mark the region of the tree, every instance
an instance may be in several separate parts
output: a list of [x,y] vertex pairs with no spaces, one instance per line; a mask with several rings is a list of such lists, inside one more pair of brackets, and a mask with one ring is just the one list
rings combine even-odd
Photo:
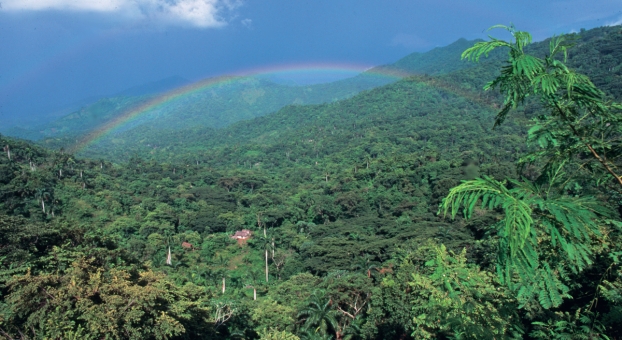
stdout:
[[280,331],[272,328],[268,329],[266,329],[268,328],[264,329],[259,332],[260,340],[300,340],[300,338],[293,334],[286,331]]
[[314,333],[326,334],[330,331],[334,332],[338,331],[337,312],[331,308],[331,300],[327,298],[322,294],[317,292],[309,299],[307,306],[302,309],[298,314],[298,318],[304,318],[304,330],[310,330],[315,327]]
[[[503,183],[487,177],[466,181],[451,190],[439,208],[439,212],[455,217],[459,208],[463,209],[465,219],[469,219],[480,200],[482,208],[503,210],[504,216],[500,222],[488,228],[498,237],[498,251],[497,270],[499,278],[516,293],[520,307],[525,307],[535,300],[545,309],[560,306],[563,299],[569,297],[569,287],[563,282],[568,280],[568,272],[578,274],[593,263],[594,256],[599,247],[592,244],[593,239],[604,245],[607,232],[602,233],[599,219],[613,217],[613,213],[593,197],[569,195],[565,187],[569,177],[563,172],[570,162],[580,162],[588,158],[599,164],[606,177],[622,185],[622,179],[616,172],[621,149],[618,140],[622,125],[620,105],[606,101],[603,92],[597,89],[587,77],[571,70],[555,57],[559,54],[567,55],[568,44],[564,37],[554,37],[549,43],[549,54],[543,59],[526,54],[524,49],[531,41],[531,34],[506,26],[492,26],[509,30],[515,41],[509,42],[493,38],[489,41],[477,43],[462,54],[463,58],[477,61],[480,57],[499,47],[509,48],[509,58],[498,77],[485,86],[486,90],[498,88],[505,97],[504,105],[496,118],[495,126],[500,125],[512,109],[532,95],[538,98],[547,111],[538,117],[536,125],[530,130],[529,140],[538,142],[542,150],[524,157],[523,161],[534,163],[544,160],[543,169],[536,182],[510,180]],[[579,168],[590,168],[588,162],[582,164]]]
[[8,159],[11,160],[11,154],[9,145],[7,144],[4,148],[4,150],[7,154]]
[[37,197],[40,201],[42,206],[42,210],[44,214],[45,212],[45,203],[46,197],[48,200],[51,196],[47,189],[43,188],[39,188],[41,189],[37,189],[36,194],[36,199]]
[[226,279],[229,275],[229,271],[227,267],[229,262],[228,260],[221,255],[219,255],[217,259],[217,263],[219,267],[217,270],[218,275],[222,278],[222,294],[224,294],[226,290]]
[[[148,270],[142,270],[98,267],[94,258],[78,258],[64,271],[36,274],[29,270],[26,274],[14,276],[6,283],[10,290],[4,301],[12,312],[0,321],[0,327],[14,338],[23,338],[17,334],[34,333],[45,338],[59,339],[69,335],[67,331],[80,332],[80,324],[95,338],[126,339],[170,339],[183,334],[193,338],[211,332],[213,325],[209,320],[210,308],[206,307],[209,298],[200,287],[191,284],[183,287],[177,287],[162,274]],[[56,248],[54,255],[45,258],[52,263],[58,258],[64,259],[73,255]]]
[[172,266],[172,259],[170,246],[169,245],[168,250],[166,261],[166,264],[170,266]]
[[369,302],[372,296],[378,292],[373,286],[372,280],[364,274],[337,270],[328,274],[322,283],[321,287],[326,290],[326,294],[330,300],[332,308],[338,312],[337,323],[337,327],[335,333],[337,339],[345,339],[347,334],[353,335],[357,333],[359,322],[365,317],[369,307]]
[[[488,228],[499,237],[497,272],[502,282],[518,292],[518,298],[522,307],[536,295],[542,307],[547,308],[560,306],[569,289],[560,280],[560,275],[568,270],[577,274],[593,263],[594,250],[590,245],[592,238],[602,237],[599,227],[598,218],[602,216],[610,216],[611,212],[592,197],[577,198],[563,195],[551,189],[560,178],[552,175],[548,186],[539,186],[535,184],[511,180],[503,183],[487,177],[466,181],[452,189],[439,208],[439,212],[454,218],[462,206],[465,219],[471,218],[477,203],[481,201],[481,208],[500,209],[505,213],[503,219]],[[508,189],[507,182],[514,188]]]
[[260,274],[261,273],[253,269],[251,269],[246,272],[245,279],[248,281],[247,288],[252,288],[253,290],[253,300],[257,300],[257,284]]
[[476,265],[468,265],[465,248],[459,255],[449,251],[442,245],[429,244],[418,249],[416,257],[419,257],[419,269],[412,274],[410,282],[414,328],[413,337],[419,339],[427,339],[440,337],[467,339],[493,339],[519,336],[516,331],[518,316],[516,312],[516,303],[492,273],[480,270]]
[[[545,58],[539,58],[525,53],[525,47],[531,43],[532,37],[528,32],[518,31],[512,26],[499,25],[491,27],[505,29],[512,34],[514,41],[506,41],[493,38],[489,41],[479,42],[463,52],[462,58],[474,61],[498,48],[509,48],[509,58],[501,70],[500,75],[485,86],[485,90],[499,89],[505,98],[503,106],[496,118],[495,127],[503,123],[510,111],[522,103],[530,96],[536,96],[547,111],[538,117],[535,125],[529,130],[529,140],[543,149],[523,158],[526,163],[544,159],[547,166],[553,167],[563,161],[579,157],[578,161],[585,164],[581,167],[589,169],[589,163],[596,162],[600,165],[602,174],[606,178],[612,179],[620,185],[617,191],[622,191],[622,176],[619,168],[622,164],[622,141],[619,137],[622,133],[622,105],[607,100],[605,94],[592,83],[588,77],[570,69],[565,65],[568,49],[573,44],[564,37],[554,37],[550,40],[549,53]],[[561,53],[563,61],[556,59]]]
[[265,329],[282,330],[293,331],[296,322],[295,318],[296,314],[296,310],[291,306],[280,304],[268,297],[269,298],[261,299],[253,303],[249,313],[252,321],[253,321],[255,330],[259,331]]
[[363,270],[366,274],[368,278],[371,278],[372,272],[370,272],[374,269],[377,269],[377,265],[370,260],[374,257],[368,254],[364,254],[364,255],[356,257],[355,263],[352,265],[351,269],[355,270],[360,269],[358,270]]
[[264,249],[265,253],[265,275],[266,283],[270,282],[269,281],[269,273],[268,258],[269,250],[272,249],[272,242],[270,238],[266,237],[264,237],[264,238],[260,240],[262,248]]

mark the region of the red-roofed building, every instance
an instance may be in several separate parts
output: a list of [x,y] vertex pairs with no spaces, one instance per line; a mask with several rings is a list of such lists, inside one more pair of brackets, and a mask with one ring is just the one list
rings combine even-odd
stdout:
[[250,230],[244,229],[245,230],[238,231],[232,236],[231,237],[235,239],[242,240],[246,240],[250,238],[252,236],[252,232]]

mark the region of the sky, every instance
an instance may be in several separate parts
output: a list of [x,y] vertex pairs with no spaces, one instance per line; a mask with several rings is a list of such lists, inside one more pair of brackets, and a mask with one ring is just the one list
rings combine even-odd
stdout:
[[[257,70],[299,65],[349,65],[350,70],[363,70],[369,67],[391,63],[413,52],[425,52],[435,47],[447,45],[460,38],[486,38],[486,28],[496,24],[514,24],[518,29],[530,31],[539,40],[557,34],[622,23],[622,3],[618,0],[577,0],[557,1],[535,0],[279,0],[0,0],[0,124],[37,121],[61,113],[63,109],[97,96],[110,95],[131,87],[178,75],[191,81],[227,74],[246,74]],[[343,77],[349,73],[329,74],[311,78],[307,82]],[[301,73],[294,81],[305,82],[305,74]]]

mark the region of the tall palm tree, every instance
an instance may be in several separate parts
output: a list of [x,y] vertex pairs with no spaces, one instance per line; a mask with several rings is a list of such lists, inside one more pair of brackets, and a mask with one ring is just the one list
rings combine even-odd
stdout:
[[269,237],[264,237],[261,241],[261,245],[265,252],[265,273],[266,283],[270,282],[269,281],[269,275],[268,258],[269,250],[271,249],[272,245],[272,241]]
[[248,288],[252,288],[253,290],[253,300],[257,300],[257,283],[259,279],[260,274],[261,273],[253,269],[251,269],[245,274],[245,279],[248,283],[246,287]]
[[7,152],[7,156],[10,161],[11,159],[11,154],[9,145],[7,145],[3,148],[5,149],[3,150]]
[[217,259],[217,263],[220,267],[217,271],[222,279],[222,294],[224,294],[226,290],[226,279],[229,275],[227,267],[229,261],[226,259],[221,256],[223,255],[219,255]]
[[188,280],[199,286],[207,286],[207,280],[206,269],[202,269],[198,267],[200,266],[195,266],[191,271],[187,272],[187,274]]
[[168,250],[166,262],[167,265],[172,266],[172,259],[170,246],[169,245]]
[[319,333],[323,335],[327,335],[331,331],[336,333],[338,329],[337,312],[332,307],[332,301],[321,294],[314,294],[310,299],[306,307],[304,307],[298,314],[298,318],[305,318],[304,326],[304,330],[308,331],[312,328],[315,328],[315,333]]
[[364,254],[363,256],[359,257],[356,258],[356,262],[351,266],[351,269],[356,270],[363,270],[370,279],[371,277],[371,270],[376,269],[378,265],[372,262],[371,261],[373,257],[373,256],[369,254]]
[[36,190],[36,198],[39,199],[40,199],[42,207],[43,213],[45,213],[45,205],[44,201],[47,199],[45,198],[49,199],[51,195],[50,194],[45,188],[41,188]]

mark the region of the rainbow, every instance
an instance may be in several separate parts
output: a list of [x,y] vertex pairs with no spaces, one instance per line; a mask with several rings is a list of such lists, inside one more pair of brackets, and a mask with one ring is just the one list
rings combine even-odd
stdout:
[[155,97],[140,105],[118,116],[97,128],[85,136],[71,148],[73,152],[77,153],[103,139],[115,131],[150,111],[156,109],[174,101],[204,90],[253,76],[269,76],[319,72],[330,72],[334,74],[354,75],[363,73],[396,79],[399,79],[409,75],[392,70],[386,69],[380,67],[374,68],[362,65],[340,64],[305,64],[303,65],[291,65],[266,67],[249,71],[236,73],[232,75],[222,76],[205,79],[170,91]]

